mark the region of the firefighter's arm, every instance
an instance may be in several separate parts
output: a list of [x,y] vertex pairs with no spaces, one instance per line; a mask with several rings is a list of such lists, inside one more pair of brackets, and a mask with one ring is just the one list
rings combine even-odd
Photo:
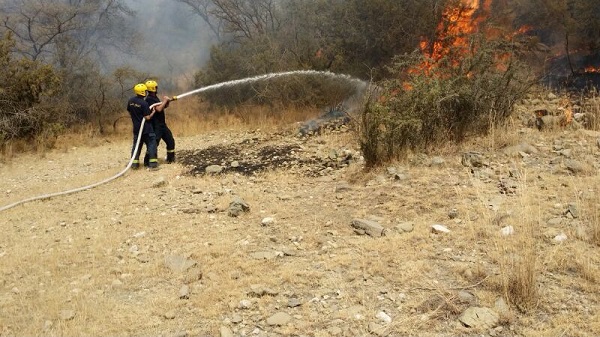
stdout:
[[144,117],[148,122],[153,117],[156,112],[155,108],[153,108],[148,110],[149,113],[144,115]]
[[163,110],[169,106],[169,102],[172,100],[167,96],[164,96],[163,99],[160,104],[155,107],[156,111],[159,112],[163,111]]

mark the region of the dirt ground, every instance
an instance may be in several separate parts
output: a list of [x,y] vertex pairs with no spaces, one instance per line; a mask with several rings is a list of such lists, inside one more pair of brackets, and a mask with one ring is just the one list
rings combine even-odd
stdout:
[[[353,132],[336,131],[299,139],[293,131],[271,134],[259,131],[237,132],[218,131],[191,137],[177,137],[178,164],[161,164],[158,171],[129,171],[121,178],[87,191],[20,205],[0,213],[0,336],[476,336],[600,336],[599,252],[593,233],[599,226],[597,195],[600,189],[598,135],[575,130],[548,132],[519,127],[502,146],[487,138],[431,156],[421,155],[365,173]],[[110,177],[126,166],[130,140],[116,140],[89,147],[74,147],[41,155],[22,155],[0,165],[0,206],[38,195],[83,186]],[[459,319],[469,307],[488,308],[498,315],[493,322],[468,326]],[[368,235],[351,226],[354,219],[374,220],[384,228],[384,236]],[[460,163],[465,151],[478,151],[485,162],[482,166]],[[250,208],[235,217],[230,215],[229,206],[239,198]],[[504,151],[523,142],[535,147],[536,151]],[[569,170],[569,158],[587,165],[582,171]],[[221,174],[203,174],[208,165],[221,165]],[[449,233],[431,232],[435,224],[444,225]],[[512,228],[514,234],[502,236],[502,228]],[[164,143],[158,153],[165,154]]]

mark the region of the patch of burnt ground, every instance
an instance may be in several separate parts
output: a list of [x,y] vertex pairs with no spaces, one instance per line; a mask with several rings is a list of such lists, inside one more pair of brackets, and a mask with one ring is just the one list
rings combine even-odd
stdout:
[[245,175],[250,175],[269,170],[286,169],[293,172],[309,176],[321,176],[331,171],[348,165],[354,158],[349,152],[340,155],[336,152],[323,156],[319,156],[315,153],[311,153],[305,150],[301,143],[306,143],[312,136],[327,133],[348,131],[347,125],[350,120],[347,113],[330,109],[317,119],[308,121],[302,124],[297,132],[300,139],[292,137],[283,137],[274,142],[272,137],[261,138],[257,137],[248,138],[239,142],[226,145],[221,144],[202,149],[180,151],[178,155],[182,164],[189,168],[188,175],[203,175],[207,173],[207,167],[213,166],[214,171],[222,174],[231,173],[239,173]]
[[282,169],[290,170],[296,173],[311,176],[319,176],[330,170],[344,166],[344,161],[336,160],[329,158],[321,158],[316,155],[305,152],[300,144],[286,143],[282,140],[276,144],[270,144],[266,141],[255,138],[225,145],[215,145],[203,149],[189,150],[183,150],[179,152],[180,163],[189,168],[187,173],[191,175],[205,175],[207,167],[216,165],[220,167],[220,174],[237,173],[245,175],[253,175],[260,172]]

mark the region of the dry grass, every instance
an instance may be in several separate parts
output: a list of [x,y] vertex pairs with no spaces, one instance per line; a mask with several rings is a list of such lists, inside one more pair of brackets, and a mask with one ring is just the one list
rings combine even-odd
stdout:
[[[164,165],[159,172],[130,172],[116,184],[102,185],[98,189],[12,209],[3,214],[0,248],[0,305],[0,335],[172,335],[184,330],[190,335],[218,335],[219,330],[235,313],[243,316],[244,324],[233,327],[249,334],[258,325],[265,334],[294,335],[326,334],[333,325],[343,328],[341,335],[368,335],[368,325],[381,310],[390,314],[394,321],[383,328],[391,335],[472,335],[479,332],[462,327],[455,318],[469,305],[492,307],[498,297],[506,298],[511,310],[500,315],[505,333],[524,335],[600,335],[600,326],[592,322],[598,307],[597,283],[600,279],[598,238],[592,233],[599,228],[597,204],[594,197],[600,188],[596,176],[573,177],[539,170],[538,166],[516,165],[521,172],[516,195],[500,195],[494,180],[479,179],[459,164],[460,149],[448,147],[442,151],[447,162],[442,168],[403,162],[391,163],[409,178],[397,181],[388,178],[385,167],[363,172],[359,164],[321,178],[298,177],[284,171],[265,172],[254,176],[188,177],[178,165]],[[24,155],[4,170],[0,188],[2,204],[44,189],[88,182],[122,168],[123,160],[84,174],[68,175],[69,170],[78,171],[83,163],[129,151],[129,120],[109,143],[70,148],[79,138],[60,138],[53,163]],[[182,147],[202,148],[209,142],[236,142],[245,129],[279,130],[278,126],[306,119],[303,111],[289,112],[280,117],[263,110],[210,115],[210,120],[190,101],[182,100],[172,107],[169,121]],[[557,245],[546,234],[546,221],[559,203],[560,207],[576,202],[589,238],[579,241],[571,224],[560,227],[570,239]],[[373,217],[391,231],[382,239],[356,235],[349,225],[351,218]],[[308,152],[356,146],[350,133],[318,136],[305,146]],[[249,202],[252,211],[236,219],[223,213],[187,212],[182,209],[200,209],[209,204],[225,209],[234,194]],[[202,280],[167,270],[163,257],[172,254],[187,256],[197,261]],[[520,141],[517,132],[505,129],[464,150],[497,148]],[[291,312],[294,323],[277,329],[266,326],[264,319],[277,311]],[[398,234],[392,230],[397,223],[410,220],[415,223],[414,232]],[[251,258],[254,252],[293,252],[268,260]],[[478,303],[462,303],[456,294],[462,288],[474,294]],[[250,291],[255,284],[277,291],[276,295],[254,296]],[[441,222],[452,230],[446,235],[431,234],[430,225]],[[561,133],[540,133],[535,141],[549,143]],[[190,299],[182,300],[176,295],[183,284],[190,285]],[[59,320],[60,310],[76,310],[72,321]],[[516,234],[505,237],[498,235],[501,227],[512,225]],[[149,187],[159,174],[169,183],[161,188]],[[335,193],[337,184],[349,181],[351,191]],[[301,299],[301,307],[286,308],[289,297]],[[92,131],[82,132],[82,141],[99,139]],[[350,318],[346,311],[354,306],[363,319]],[[262,217],[275,217],[275,225],[261,226]],[[494,167],[503,176],[509,163],[503,161]],[[499,211],[489,206],[491,199],[501,199]],[[251,309],[239,309],[241,299],[252,302]],[[458,218],[449,219],[448,210],[457,209]],[[590,191],[591,197],[579,197],[579,191]],[[150,259],[140,264],[138,254]],[[175,319],[164,318],[173,309]],[[44,330],[46,320],[53,324]]]
[[[248,106],[243,106],[228,110],[206,112],[209,110],[205,104],[192,97],[174,102],[167,111],[167,122],[175,137],[186,137],[225,130],[232,132],[238,132],[252,130],[260,130],[268,132],[278,132],[295,127],[295,123],[302,122],[318,116],[323,112],[318,109],[312,108],[304,108],[289,109]],[[81,146],[93,147],[117,140],[129,139],[131,132],[131,122],[128,113],[124,112],[120,116],[111,121],[111,125],[106,127],[104,134],[100,134],[97,126],[93,124],[87,124],[76,126],[72,129],[58,135],[46,133],[37,136],[31,140],[11,140],[4,143],[0,148],[0,161],[6,162],[17,155],[23,153],[36,153],[43,158],[49,150],[66,151],[74,147]]]
[[210,111],[206,105],[193,98],[173,102],[167,112],[167,117],[170,128],[179,136],[191,136],[213,131],[224,130],[236,131],[255,130],[257,129],[270,132],[278,132],[287,127],[295,123],[304,121],[316,117],[322,112],[317,109],[311,108],[297,108],[295,109],[271,107],[241,106],[234,109],[226,109],[224,108],[220,111]]
[[600,97],[598,92],[592,92],[591,96],[582,98],[583,103],[582,108],[580,112],[585,114],[584,125],[587,128],[593,130],[600,130]]
[[600,207],[597,202],[597,198],[594,197],[589,199],[584,202],[584,213],[583,218],[588,224],[589,231],[589,235],[591,243],[597,246],[600,246]]

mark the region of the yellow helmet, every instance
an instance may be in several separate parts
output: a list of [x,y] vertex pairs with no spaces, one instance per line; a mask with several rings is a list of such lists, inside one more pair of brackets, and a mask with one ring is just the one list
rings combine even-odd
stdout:
[[148,91],[152,92],[156,92],[157,91],[158,83],[156,81],[152,80],[149,80],[145,82],[145,86],[146,85]]
[[147,88],[145,84],[141,83],[134,85],[134,91],[136,95],[144,96],[144,97],[146,96],[146,92]]

